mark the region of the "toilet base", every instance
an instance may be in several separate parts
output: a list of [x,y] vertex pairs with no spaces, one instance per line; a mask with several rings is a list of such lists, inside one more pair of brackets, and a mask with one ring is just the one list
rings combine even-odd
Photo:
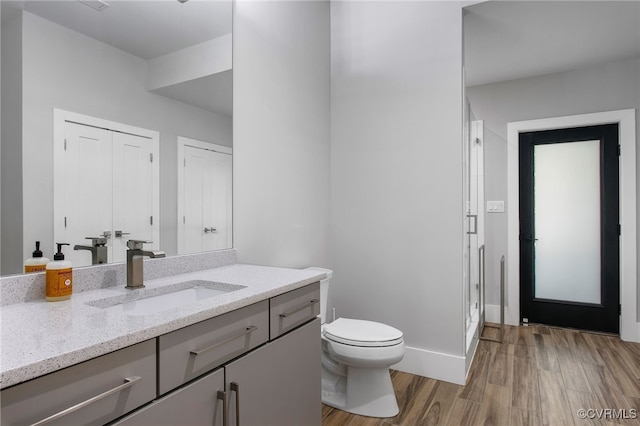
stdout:
[[397,415],[399,411],[388,368],[362,368],[347,366],[347,377],[336,375],[323,368],[322,377],[322,402],[327,405],[344,411],[359,415],[381,418],[393,417]]

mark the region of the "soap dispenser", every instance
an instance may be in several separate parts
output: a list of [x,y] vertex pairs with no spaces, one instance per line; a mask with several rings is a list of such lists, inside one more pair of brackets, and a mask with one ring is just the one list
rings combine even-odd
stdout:
[[70,261],[66,261],[62,249],[62,245],[70,245],[66,243],[57,243],[57,253],[55,253],[53,261],[48,263],[46,267],[46,299],[49,301],[57,301],[69,299],[72,293],[72,265]]
[[51,261],[47,258],[43,257],[43,253],[40,249],[40,241],[35,241],[36,249],[32,253],[32,257],[25,260],[24,267],[24,272],[27,273],[40,272],[44,272],[47,264]]

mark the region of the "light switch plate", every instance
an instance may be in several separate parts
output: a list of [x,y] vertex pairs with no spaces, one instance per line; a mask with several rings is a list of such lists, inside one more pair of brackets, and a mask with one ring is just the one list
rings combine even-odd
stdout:
[[490,213],[503,213],[504,211],[504,201],[487,201],[487,212]]

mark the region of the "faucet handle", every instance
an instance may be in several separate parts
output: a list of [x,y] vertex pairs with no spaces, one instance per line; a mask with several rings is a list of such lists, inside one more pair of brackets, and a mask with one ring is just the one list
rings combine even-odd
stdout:
[[129,249],[136,250],[142,250],[143,248],[143,244],[148,244],[152,243],[152,241],[140,240],[136,240],[132,239],[127,241],[127,246]]
[[85,237],[85,239],[91,240],[92,244],[94,247],[99,246],[103,246],[107,244],[107,239],[106,237],[102,237],[98,236],[100,237]]

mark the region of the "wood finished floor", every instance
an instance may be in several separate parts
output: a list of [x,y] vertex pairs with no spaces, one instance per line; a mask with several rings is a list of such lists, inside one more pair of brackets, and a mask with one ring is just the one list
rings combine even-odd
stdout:
[[[506,327],[503,343],[480,341],[466,384],[462,386],[392,370],[392,380],[400,409],[399,415],[392,418],[378,419],[354,415],[323,405],[323,426],[398,425],[533,425],[640,425],[640,344],[621,341],[618,337],[534,325],[526,327]],[[613,413],[607,417],[580,419],[577,413],[581,409],[605,409],[626,410],[626,419],[614,418]],[[485,327],[485,333],[496,333],[495,329]]]

